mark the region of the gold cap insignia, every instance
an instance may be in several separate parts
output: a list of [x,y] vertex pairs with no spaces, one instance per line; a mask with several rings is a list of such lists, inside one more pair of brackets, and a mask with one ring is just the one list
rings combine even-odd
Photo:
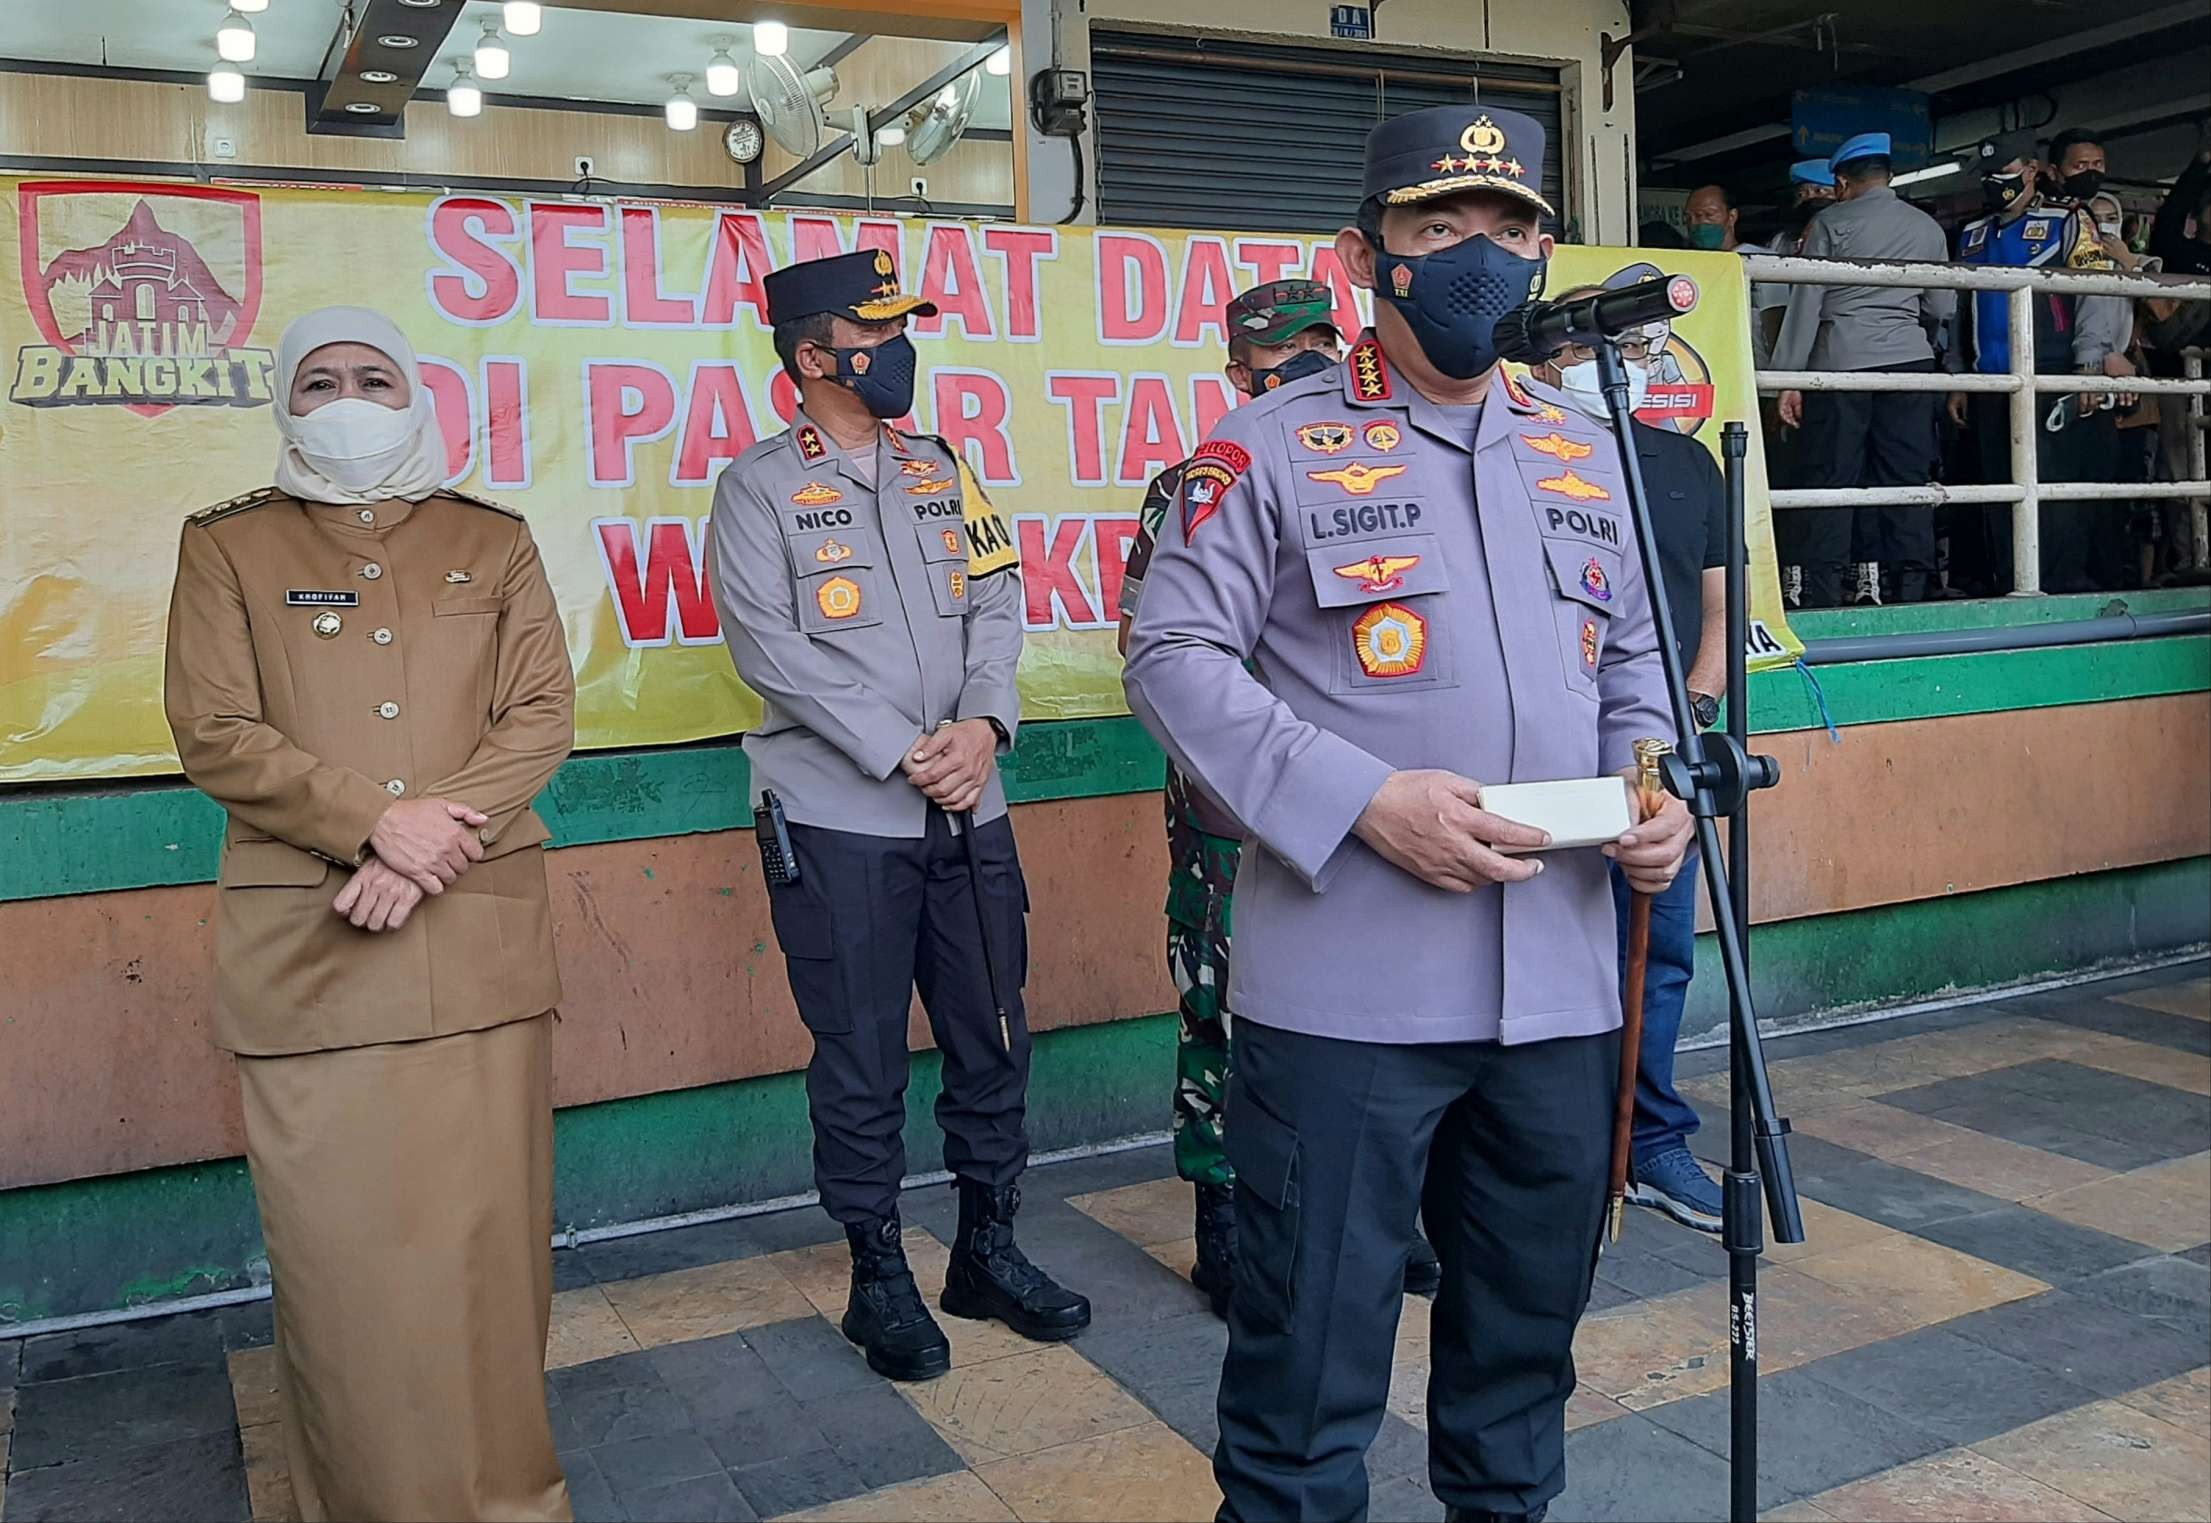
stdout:
[[875,254],[874,269],[879,276],[889,277],[895,274],[895,266],[891,256],[888,251],[878,249]]

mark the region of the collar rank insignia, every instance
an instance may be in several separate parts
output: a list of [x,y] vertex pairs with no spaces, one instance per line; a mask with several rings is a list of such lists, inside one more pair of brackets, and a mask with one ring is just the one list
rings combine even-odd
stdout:
[[809,507],[822,507],[842,501],[843,493],[838,489],[818,481],[810,481],[792,496],[790,500],[797,505]]
[[1561,475],[1539,479],[1535,484],[1539,490],[1554,493],[1576,501],[1611,501],[1611,493],[1603,486],[1580,477],[1568,467]]
[[1317,422],[1300,426],[1296,431],[1297,439],[1306,449],[1326,455],[1335,455],[1350,447],[1354,437],[1352,428],[1344,422]]
[[1360,583],[1360,592],[1378,594],[1395,590],[1404,584],[1404,574],[1419,563],[1421,556],[1387,556],[1376,554],[1358,562],[1333,568],[1335,576]]
[[1367,447],[1385,453],[1395,449],[1401,441],[1401,432],[1395,424],[1377,420],[1364,425],[1363,436]]
[[1581,573],[1581,587],[1600,602],[1611,602],[1613,595],[1608,578],[1599,560],[1593,557],[1586,562]]
[[1403,604],[1385,601],[1367,610],[1352,626],[1353,651],[1364,675],[1378,679],[1399,678],[1419,674],[1425,663],[1427,632],[1424,618]]
[[1504,391],[1510,405],[1520,412],[1533,412],[1538,404],[1509,370],[1499,368],[1497,373],[1499,383]]
[[1338,485],[1353,496],[1364,497],[1371,495],[1380,484],[1409,470],[1408,464],[1369,465],[1355,461],[1342,467],[1325,471],[1310,471],[1306,473],[1309,479]]
[[856,552],[850,547],[830,537],[814,552],[814,558],[818,563],[834,565],[852,557]]
[[796,441],[803,459],[809,462],[817,462],[827,457],[828,449],[818,430],[811,425],[803,425],[797,430]]
[[1521,439],[1531,450],[1553,457],[1566,465],[1594,454],[1595,446],[1568,438],[1555,430],[1545,435],[1521,434]]
[[1363,402],[1389,401],[1393,390],[1389,372],[1379,344],[1370,337],[1360,341],[1351,351],[1348,368],[1355,398]]

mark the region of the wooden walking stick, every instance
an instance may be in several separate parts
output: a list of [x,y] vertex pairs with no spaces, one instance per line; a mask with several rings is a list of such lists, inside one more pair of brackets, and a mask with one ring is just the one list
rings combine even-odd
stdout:
[[[1623,1024],[1607,1207],[1608,1241],[1617,1242],[1622,1234],[1643,1029],[1644,987],[1647,973],[1652,896],[1637,890],[1631,897],[1623,993]],[[1638,771],[1635,812],[1638,823],[1654,816],[1663,806],[1665,794],[1659,771],[1660,761],[1673,748],[1661,739],[1638,739],[1633,746]]]

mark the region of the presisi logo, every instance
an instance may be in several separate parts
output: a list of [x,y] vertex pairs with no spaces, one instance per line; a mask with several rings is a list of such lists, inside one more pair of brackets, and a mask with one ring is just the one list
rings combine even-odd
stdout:
[[269,350],[247,347],[262,301],[261,205],[257,194],[220,188],[99,182],[42,182],[19,187],[21,276],[31,317],[46,343],[19,348],[9,399],[28,406],[121,405],[150,418],[177,406],[266,407],[271,401],[274,358]]

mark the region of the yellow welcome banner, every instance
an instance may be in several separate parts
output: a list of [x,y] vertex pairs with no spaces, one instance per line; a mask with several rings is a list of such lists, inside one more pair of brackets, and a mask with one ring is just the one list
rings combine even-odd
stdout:
[[[0,783],[100,778],[175,771],[160,695],[163,627],[181,517],[269,482],[277,442],[268,413],[275,337],[296,314],[339,301],[384,310],[418,345],[447,439],[451,483],[523,509],[541,546],[577,665],[579,743],[587,748],[672,743],[740,732],[759,714],[726,657],[701,563],[713,482],[727,460],[786,425],[795,400],[771,350],[761,279],[784,262],[877,247],[941,313],[913,324],[923,363],[912,425],[950,439],[1013,526],[1025,577],[1028,635],[1021,676],[1026,717],[1052,720],[1125,713],[1111,628],[1143,485],[1185,455],[1237,401],[1222,375],[1224,301],[1259,280],[1308,275],[1332,286],[1347,334],[1368,314],[1324,240],[755,212],[711,206],[81,180],[0,179],[0,246],[18,250],[17,278],[0,283]],[[1677,255],[1706,296],[1658,350],[1645,417],[1717,444],[1718,419],[1755,416],[1743,275],[1733,255]],[[1750,456],[1756,658],[1786,661],[1798,648],[1780,616],[1760,456]],[[1634,262],[1631,252],[1573,247],[1553,260],[1552,289],[1607,278]]]

